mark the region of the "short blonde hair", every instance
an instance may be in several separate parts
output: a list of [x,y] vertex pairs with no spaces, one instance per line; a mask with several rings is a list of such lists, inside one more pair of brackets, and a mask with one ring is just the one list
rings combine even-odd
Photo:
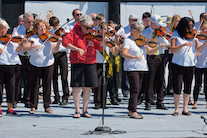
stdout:
[[41,22],[42,22],[46,25],[44,26],[47,27],[46,23],[41,19],[36,19],[34,22],[33,26],[35,34],[38,34],[38,27]]
[[82,17],[81,15],[80,22],[81,24],[85,26],[91,26],[93,24],[93,20],[92,20],[91,16],[87,15],[83,15]]
[[137,22],[133,22],[130,26],[130,28],[131,32],[133,30],[139,31],[143,31],[144,27],[143,25]]
[[4,26],[7,30],[11,28],[9,26],[8,23],[4,20],[6,19],[0,18],[0,25]]

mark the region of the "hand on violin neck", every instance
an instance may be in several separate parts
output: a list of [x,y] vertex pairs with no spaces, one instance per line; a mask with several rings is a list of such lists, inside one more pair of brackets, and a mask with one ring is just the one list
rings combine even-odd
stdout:
[[29,40],[23,37],[21,41],[20,42],[21,46],[22,45],[28,41]]

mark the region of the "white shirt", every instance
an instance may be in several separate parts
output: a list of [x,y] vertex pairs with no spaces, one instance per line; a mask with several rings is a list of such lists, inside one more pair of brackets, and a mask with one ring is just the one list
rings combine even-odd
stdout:
[[[189,51],[188,53],[189,46],[184,46],[177,52],[173,53],[172,63],[174,63],[180,66],[188,67],[189,66],[195,66],[196,62],[196,58],[197,60],[195,53],[196,53],[195,46],[195,40],[192,46]],[[192,40],[188,40],[184,39],[181,38],[177,31],[174,31],[172,36],[171,39],[175,39],[174,38],[177,40],[176,45],[177,46],[178,46],[187,42],[192,42]]]
[[[61,42],[58,52],[64,52],[68,53],[69,49],[63,46]],[[49,32],[53,34],[54,33],[54,29],[52,27],[51,30]],[[55,43],[54,42],[54,44],[55,44]]]
[[[207,48],[205,48],[202,52],[200,56],[197,60],[197,62],[195,66],[197,68],[207,68]],[[200,41],[200,45],[203,45],[206,41],[205,39],[204,41]]]
[[[53,52],[52,49],[53,47],[52,42],[48,41],[44,44],[44,48],[41,50],[37,51],[35,48],[31,49],[30,54],[30,62],[33,66],[40,67],[46,67],[51,66],[54,62]],[[28,39],[34,41],[34,44],[32,46],[38,45],[43,46],[41,45],[45,42],[43,42],[36,36],[38,35],[33,35]]]
[[[20,36],[23,37],[21,38],[26,37],[26,30],[27,30],[24,25],[24,24],[20,26],[16,32],[15,32],[13,36]],[[23,48],[18,54],[22,56],[26,56],[23,51]],[[16,29],[16,26],[13,30],[13,33]]]
[[[103,59],[104,59],[103,55],[97,50],[96,49],[97,56],[96,54],[97,62],[98,63],[103,63]],[[108,55],[110,52],[110,51],[109,47],[105,45],[105,50]],[[104,60],[104,63],[106,63],[106,60]]]
[[130,26],[129,25],[123,28],[121,28],[117,31],[117,35],[118,34],[122,37],[126,38],[130,36],[131,32],[130,30]]
[[[146,39],[153,39],[153,33],[154,29],[150,28],[152,27],[150,25],[147,29],[143,30],[142,35],[146,37],[148,38]],[[159,45],[159,43],[163,43],[167,45],[170,45],[169,41],[164,37],[160,37],[156,35],[156,41],[157,39]],[[164,47],[160,49],[156,52],[158,56],[159,55],[164,54],[164,52],[166,49],[166,47]]]
[[126,38],[124,41],[123,45],[122,46],[122,51],[125,48],[129,49],[128,50],[128,54],[135,56],[140,55],[138,56],[142,56],[142,60],[136,59],[129,59],[125,58],[124,63],[124,71],[148,71],[148,67],[146,57],[146,51],[147,51],[145,46],[140,47],[138,46],[137,45],[131,36],[129,37],[131,38]]
[[72,22],[72,23],[66,25],[65,29],[65,33],[69,33],[73,28],[75,26],[76,22]]
[[[21,65],[21,62],[18,55],[16,51],[16,49],[18,46],[18,44],[16,43],[10,42],[0,55],[0,65],[15,65],[17,64]],[[2,49],[4,48],[6,44],[4,44],[0,42],[0,48]]]

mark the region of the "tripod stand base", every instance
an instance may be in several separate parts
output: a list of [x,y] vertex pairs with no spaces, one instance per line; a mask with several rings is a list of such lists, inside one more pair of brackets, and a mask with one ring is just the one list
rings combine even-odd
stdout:
[[110,133],[111,132],[111,128],[106,126],[103,126],[95,128],[95,131],[100,131],[104,133]]

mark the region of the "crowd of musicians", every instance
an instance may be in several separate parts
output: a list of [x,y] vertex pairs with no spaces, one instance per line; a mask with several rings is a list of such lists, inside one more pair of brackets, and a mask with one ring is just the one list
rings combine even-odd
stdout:
[[[128,117],[136,119],[143,119],[142,115],[137,113],[137,105],[141,103],[144,98],[145,106],[144,110],[151,110],[151,105],[155,104],[157,109],[169,110],[163,103],[165,94],[174,95],[175,111],[171,114],[178,117],[182,89],[183,91],[183,104],[182,115],[190,116],[191,114],[187,109],[190,99],[193,76],[195,76],[195,81],[193,93],[193,97],[194,103],[192,108],[196,110],[198,97],[202,84],[202,76],[204,73],[204,85],[203,91],[207,102],[207,41],[207,13],[200,13],[200,21],[195,23],[193,18],[187,17],[182,18],[178,15],[168,16],[166,22],[166,27],[159,15],[152,15],[147,12],[143,13],[142,18],[142,24],[138,22],[138,17],[134,14],[129,15],[129,25],[125,27],[116,24],[112,21],[106,22],[104,15],[92,13],[89,15],[83,15],[79,9],[75,9],[72,13],[75,21],[71,23],[67,22],[65,26],[61,26],[58,18],[54,16],[50,18],[48,24],[46,23],[35,14],[29,12],[19,16],[19,25],[14,28],[11,35],[7,34],[9,27],[8,23],[0,17],[0,118],[4,114],[1,109],[1,105],[3,101],[3,91],[5,87],[7,107],[6,115],[18,116],[19,114],[13,110],[20,101],[21,89],[22,82],[26,82],[23,101],[26,108],[30,108],[29,114],[35,114],[37,109],[40,96],[39,88],[42,87],[43,99],[43,105],[46,113],[54,113],[50,107],[51,101],[51,87],[53,87],[54,93],[54,100],[52,104],[68,105],[69,96],[73,97],[75,108],[74,118],[80,118],[80,97],[83,97],[82,117],[91,118],[92,116],[87,110],[88,103],[92,92],[94,93],[94,109],[107,108],[106,104],[108,103],[107,92],[109,92],[111,105],[118,105],[122,101],[118,97],[118,91],[119,85],[121,85],[123,97],[129,96],[128,109]],[[165,85],[164,75],[167,62],[169,71],[167,88]],[[60,97],[58,85],[58,75],[61,75],[62,89],[63,93]],[[68,75],[71,79],[72,93],[69,92]],[[68,65],[69,61],[71,65],[71,74],[68,74]]]

